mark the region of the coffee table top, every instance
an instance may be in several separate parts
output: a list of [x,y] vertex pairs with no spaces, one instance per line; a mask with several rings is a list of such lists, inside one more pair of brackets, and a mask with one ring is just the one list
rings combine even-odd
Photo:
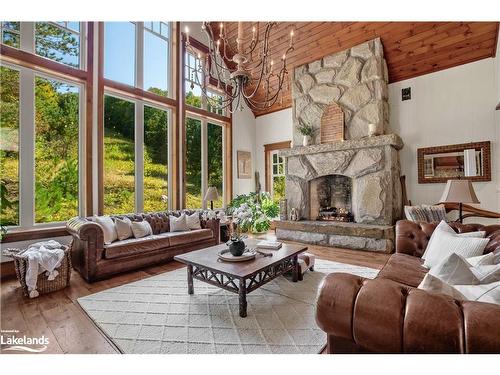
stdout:
[[[220,261],[217,254],[222,250],[227,249],[227,245],[222,244],[191,252],[175,256],[174,259],[180,262],[197,266],[226,274],[238,278],[245,278],[257,272],[266,267],[280,262],[285,258],[291,257],[307,250],[307,246],[296,244],[287,244],[283,243],[281,248],[277,250],[270,250],[266,249],[267,252],[272,252],[273,256],[265,256],[257,253],[255,259],[241,262],[230,262]],[[248,247],[254,248],[260,240],[252,239],[246,239],[245,242]]]

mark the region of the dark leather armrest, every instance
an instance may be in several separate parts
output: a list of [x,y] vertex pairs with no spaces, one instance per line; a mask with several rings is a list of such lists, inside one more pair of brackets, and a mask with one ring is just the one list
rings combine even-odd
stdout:
[[103,258],[104,244],[103,232],[101,226],[96,223],[80,217],[76,217],[69,220],[66,224],[67,231],[73,236],[72,249],[71,248],[73,266],[77,269],[87,281],[93,281],[97,268],[97,263]]
[[320,287],[317,303],[316,318],[319,327],[333,337],[349,341],[369,351],[388,353],[500,353],[500,306],[483,302],[459,301],[443,294],[430,293],[385,279],[372,280],[348,274],[335,273],[327,276]]
[[216,243],[219,244],[220,240],[220,219],[216,218],[218,219],[201,220],[201,224],[202,228],[209,229],[211,229],[216,240]]

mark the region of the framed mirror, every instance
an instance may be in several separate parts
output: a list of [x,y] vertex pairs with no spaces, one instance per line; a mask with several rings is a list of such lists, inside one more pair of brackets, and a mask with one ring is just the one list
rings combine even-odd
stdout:
[[451,145],[423,148],[417,149],[418,173],[418,183],[443,183],[450,179],[455,179],[459,178],[468,179],[472,181],[491,181],[491,167],[490,140],[483,142],[479,142]]

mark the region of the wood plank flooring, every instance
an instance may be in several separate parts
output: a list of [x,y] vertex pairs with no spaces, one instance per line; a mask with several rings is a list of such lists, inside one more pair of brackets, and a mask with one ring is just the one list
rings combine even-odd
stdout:
[[[91,284],[86,283],[76,271],[72,273],[71,285],[63,290],[31,299],[24,297],[16,279],[10,279],[1,282],[1,308],[1,330],[17,330],[16,336],[31,336],[38,337],[43,335],[50,340],[46,353],[88,353],[119,353],[114,346],[95,326],[76,301],[80,297],[152,276],[184,267],[181,263],[172,261],[165,264],[127,273],[105,280]],[[344,249],[318,246],[309,246],[309,252],[314,253],[318,258],[374,268],[381,269],[390,255]],[[268,234],[263,236],[272,239],[274,234]]]

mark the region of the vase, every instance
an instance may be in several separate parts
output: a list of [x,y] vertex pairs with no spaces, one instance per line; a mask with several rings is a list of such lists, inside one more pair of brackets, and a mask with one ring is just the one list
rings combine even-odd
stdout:
[[303,138],[303,146],[309,146],[311,144],[312,140],[311,136],[304,135]]
[[378,135],[378,128],[376,124],[374,124],[370,123],[369,125],[368,123],[368,136],[371,137]]
[[244,253],[245,249],[245,242],[240,239],[230,239],[226,244],[228,245],[230,253],[234,256],[240,256]]

